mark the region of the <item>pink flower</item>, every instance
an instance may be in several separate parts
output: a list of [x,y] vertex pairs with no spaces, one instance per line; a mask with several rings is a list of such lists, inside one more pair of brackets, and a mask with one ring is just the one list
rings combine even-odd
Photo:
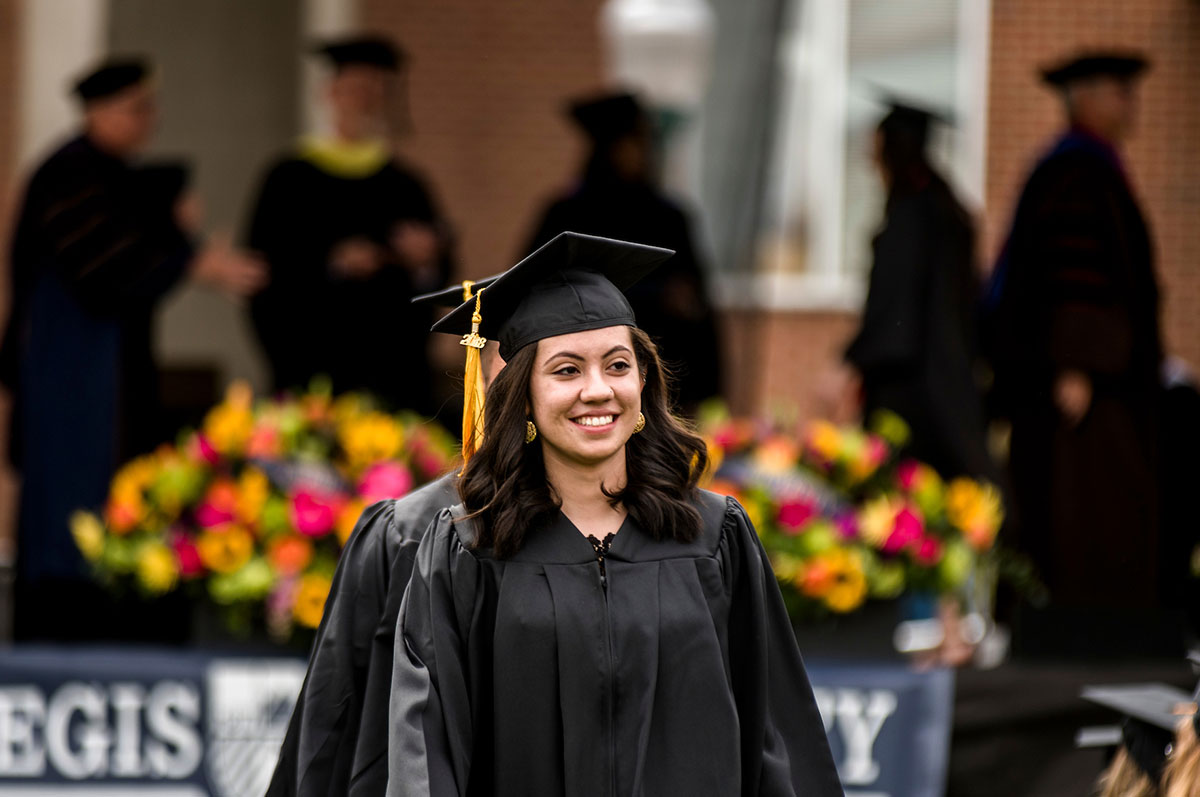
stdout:
[[785,502],[780,506],[777,515],[777,520],[785,532],[791,534],[799,533],[800,529],[817,514],[816,507],[812,501],[806,498]]
[[883,463],[887,458],[889,454],[889,449],[887,443],[881,438],[875,435],[867,435],[865,455],[867,462],[873,467],[877,467]]
[[897,480],[902,490],[911,491],[916,488],[920,474],[920,463],[913,460],[906,460],[898,465],[897,470]]
[[918,563],[924,566],[931,566],[937,564],[942,557],[943,549],[942,543],[935,537],[931,536],[925,536],[918,541],[911,549],[915,559]]
[[187,454],[192,461],[213,465],[217,464],[220,458],[219,454],[204,434],[200,433],[196,433],[189,439],[187,447]]
[[193,578],[203,574],[204,568],[195,544],[189,536],[181,531],[175,531],[172,536],[171,544],[179,564],[181,578]]
[[905,506],[897,513],[893,523],[893,529],[882,547],[883,552],[891,554],[896,553],[913,545],[921,539],[924,533],[923,524],[920,517],[910,507]]
[[382,461],[368,468],[360,480],[357,493],[369,504],[380,500],[403,497],[412,489],[414,480],[410,471],[400,463],[393,461]]
[[338,514],[345,500],[342,496],[316,488],[302,488],[296,489],[291,498],[290,517],[293,527],[299,532],[308,536],[316,537],[326,534],[334,528]]

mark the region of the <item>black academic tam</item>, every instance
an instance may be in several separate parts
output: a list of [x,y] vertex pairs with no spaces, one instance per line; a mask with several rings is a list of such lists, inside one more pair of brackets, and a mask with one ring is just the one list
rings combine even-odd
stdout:
[[561,512],[528,531],[521,551],[504,561],[471,546],[475,528],[458,507],[443,512],[421,542],[398,627],[391,699],[388,794],[394,797],[460,795],[602,797],[638,795],[800,795],[822,797],[842,794],[821,719],[775,579],[749,520],[736,501],[701,491],[696,499],[704,530],[694,542],[657,541],[628,516],[606,554],[604,583],[592,545]]

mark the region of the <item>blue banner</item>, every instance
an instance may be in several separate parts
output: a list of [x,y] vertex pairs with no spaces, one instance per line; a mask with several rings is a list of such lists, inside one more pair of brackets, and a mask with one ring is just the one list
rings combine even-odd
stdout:
[[[255,797],[264,793],[304,674],[305,662],[289,657],[230,658],[193,652],[121,648],[39,647],[11,649],[0,654],[0,794],[17,796],[142,797]],[[944,671],[915,673],[898,664],[837,664],[815,660],[807,666],[846,792],[851,797],[935,797],[942,794],[948,755],[954,674]]]

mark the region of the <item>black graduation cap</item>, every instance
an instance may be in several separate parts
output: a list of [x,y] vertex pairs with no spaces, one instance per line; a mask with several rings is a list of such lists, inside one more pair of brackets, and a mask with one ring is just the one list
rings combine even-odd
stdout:
[[464,302],[471,300],[476,292],[485,288],[492,284],[498,277],[491,276],[476,281],[465,280],[459,285],[452,286],[444,289],[419,295],[411,299],[411,303],[451,308],[457,307]]
[[84,103],[114,95],[145,80],[151,73],[151,68],[145,60],[138,58],[109,59],[76,82],[73,91]]
[[1041,77],[1047,84],[1062,88],[1078,80],[1099,76],[1133,79],[1149,67],[1149,62],[1144,56],[1131,52],[1086,52],[1078,55],[1055,66],[1046,68],[1041,71]]
[[[501,356],[508,360],[521,347],[548,337],[610,326],[625,325],[636,326],[635,316],[623,292],[675,253],[669,249],[564,231],[501,275],[488,287],[476,293],[477,300],[466,301],[434,325],[432,331],[463,335],[475,333],[499,340]],[[476,330],[472,326],[477,303],[481,319]]]
[[391,71],[397,71],[407,60],[406,54],[389,40],[378,36],[364,35],[328,42],[316,48],[316,52],[327,57],[336,69],[355,64],[362,64],[376,67]]
[[878,125],[885,133],[906,135],[912,140],[920,142],[922,148],[927,141],[930,128],[935,123],[954,125],[953,116],[950,112],[924,104],[882,89],[877,88],[878,100],[889,109]]
[[592,140],[599,144],[607,144],[633,133],[647,120],[646,111],[635,95],[625,92],[589,96],[572,100],[568,106],[568,114]]
[[1082,694],[1083,698],[1112,709],[1124,715],[1121,731],[1122,744],[1139,767],[1155,782],[1159,781],[1174,740],[1176,723],[1190,707],[1194,723],[1200,722],[1195,712],[1194,697],[1180,689],[1162,684],[1145,684],[1085,687]]

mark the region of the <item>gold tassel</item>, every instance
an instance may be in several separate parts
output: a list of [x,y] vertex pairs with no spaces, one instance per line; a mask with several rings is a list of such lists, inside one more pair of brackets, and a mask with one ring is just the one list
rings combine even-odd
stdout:
[[[472,330],[459,341],[467,350],[464,379],[464,399],[462,429],[462,452],[464,467],[482,444],[484,431],[484,389],[481,360],[481,352],[486,344],[486,339],[478,334],[481,321],[481,297],[484,289],[480,289],[474,296],[476,303],[472,319]],[[466,300],[470,299],[471,286],[465,281],[463,287]]]

